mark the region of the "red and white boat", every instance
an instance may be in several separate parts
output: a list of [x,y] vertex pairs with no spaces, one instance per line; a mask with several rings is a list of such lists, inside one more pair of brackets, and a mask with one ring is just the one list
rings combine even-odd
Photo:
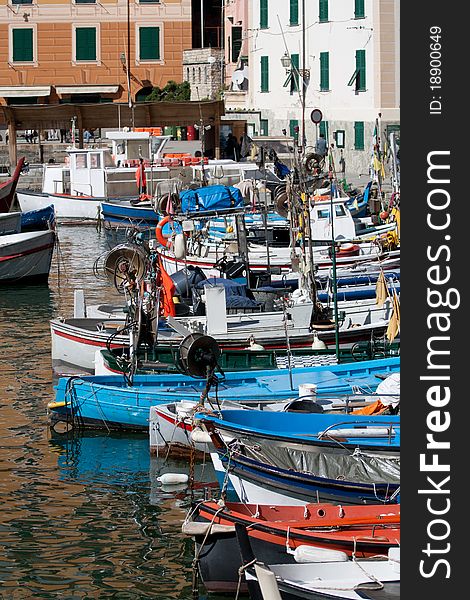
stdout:
[[0,236],[0,283],[29,282],[46,282],[49,275],[56,236],[55,231],[47,230],[12,234]]
[[360,559],[387,554],[390,548],[398,547],[400,543],[400,505],[388,505],[346,506],[327,503],[309,504],[303,507],[244,504],[236,502],[221,504],[210,500],[197,505],[183,524],[183,532],[195,539],[200,571],[206,590],[216,592],[227,592],[235,590],[238,584],[240,562],[235,529],[235,523],[245,526],[255,555],[266,564],[293,564],[297,562],[315,562],[326,551],[341,553]]
[[11,178],[4,182],[0,183],[0,213],[8,213],[11,209],[14,202],[16,189],[20,174],[24,164],[25,160],[23,156],[18,162],[14,172]]

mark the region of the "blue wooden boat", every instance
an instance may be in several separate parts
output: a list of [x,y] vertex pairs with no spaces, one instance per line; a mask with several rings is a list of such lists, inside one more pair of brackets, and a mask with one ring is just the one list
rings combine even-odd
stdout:
[[[210,435],[218,454],[213,460],[216,471],[228,470],[227,474],[241,502],[259,504],[300,505],[321,500],[351,503],[399,502],[400,468],[400,421],[398,416],[374,416],[366,417],[350,414],[307,414],[233,410],[221,412],[221,417],[199,413],[194,417]],[[218,473],[218,480],[228,478]]]
[[52,228],[55,223],[55,214],[54,205],[50,205],[36,210],[26,211],[21,214],[21,232],[46,230]]
[[[84,426],[118,429],[130,429],[139,430],[148,428],[150,406],[183,400],[198,401],[206,387],[206,381],[183,375],[163,374],[150,376],[138,375],[134,377],[132,387],[128,386],[123,376],[99,376],[60,378],[56,387],[55,400],[48,405],[51,423],[58,420],[74,421]],[[212,400],[234,400],[242,402],[272,402],[297,397],[299,385],[307,383],[316,384],[318,393],[332,396],[350,394],[358,387],[373,393],[382,378],[399,370],[399,357],[385,359],[343,364],[294,369],[290,372],[286,369],[278,369],[252,372],[246,371],[227,373],[210,395]]]
[[117,203],[101,201],[101,217],[107,227],[114,228],[131,227],[144,231],[150,228],[155,228],[162,217],[155,212],[152,207],[150,202],[143,202],[134,206],[130,201]]
[[261,444],[268,443],[270,447],[287,443],[290,450],[333,449],[338,454],[348,454],[358,447],[376,454],[386,456],[398,455],[400,448],[400,417],[396,415],[381,415],[365,416],[352,414],[282,412],[255,410],[222,410],[218,415],[199,413],[195,415],[195,420],[200,422],[206,429],[215,430],[229,437],[235,438],[243,443]]
[[[360,286],[346,286],[338,287],[337,292],[337,297],[338,301],[358,300],[375,298],[376,294],[376,285],[362,285]],[[333,293],[328,291],[317,291],[317,297],[320,302],[327,302],[333,298]],[[400,284],[394,284],[392,289],[396,291],[398,295],[400,292]]]

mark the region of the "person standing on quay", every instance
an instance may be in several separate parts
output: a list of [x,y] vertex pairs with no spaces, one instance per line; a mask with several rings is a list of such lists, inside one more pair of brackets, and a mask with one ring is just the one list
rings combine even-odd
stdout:
[[146,194],[147,190],[145,168],[143,158],[140,158],[140,161],[136,171],[136,180],[137,186],[139,190],[139,195]]

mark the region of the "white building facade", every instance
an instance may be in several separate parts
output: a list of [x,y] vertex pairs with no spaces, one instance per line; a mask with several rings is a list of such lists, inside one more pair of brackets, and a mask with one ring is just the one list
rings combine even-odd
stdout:
[[[248,83],[243,109],[239,98],[233,108],[239,114],[245,112],[249,132],[264,135],[279,136],[283,133],[302,139],[303,123],[307,146],[314,146],[318,134],[323,133],[328,141],[338,171],[359,175],[368,173],[373,145],[373,135],[377,121],[382,139],[391,131],[399,129],[399,25],[400,11],[399,0],[251,0],[249,6],[246,27],[243,34],[249,48]],[[317,127],[311,120],[312,109],[319,109],[324,117]],[[226,109],[230,111],[230,91],[226,96]],[[290,66],[287,70],[281,61],[282,57]],[[305,102],[301,91],[305,80]]]

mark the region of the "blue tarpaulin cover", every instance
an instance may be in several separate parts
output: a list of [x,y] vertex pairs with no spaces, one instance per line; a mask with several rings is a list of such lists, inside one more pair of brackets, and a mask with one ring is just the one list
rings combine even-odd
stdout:
[[242,195],[239,189],[232,186],[215,185],[200,188],[193,190],[185,190],[180,193],[181,206],[182,212],[188,212],[216,210],[231,208],[242,207],[244,203]]

